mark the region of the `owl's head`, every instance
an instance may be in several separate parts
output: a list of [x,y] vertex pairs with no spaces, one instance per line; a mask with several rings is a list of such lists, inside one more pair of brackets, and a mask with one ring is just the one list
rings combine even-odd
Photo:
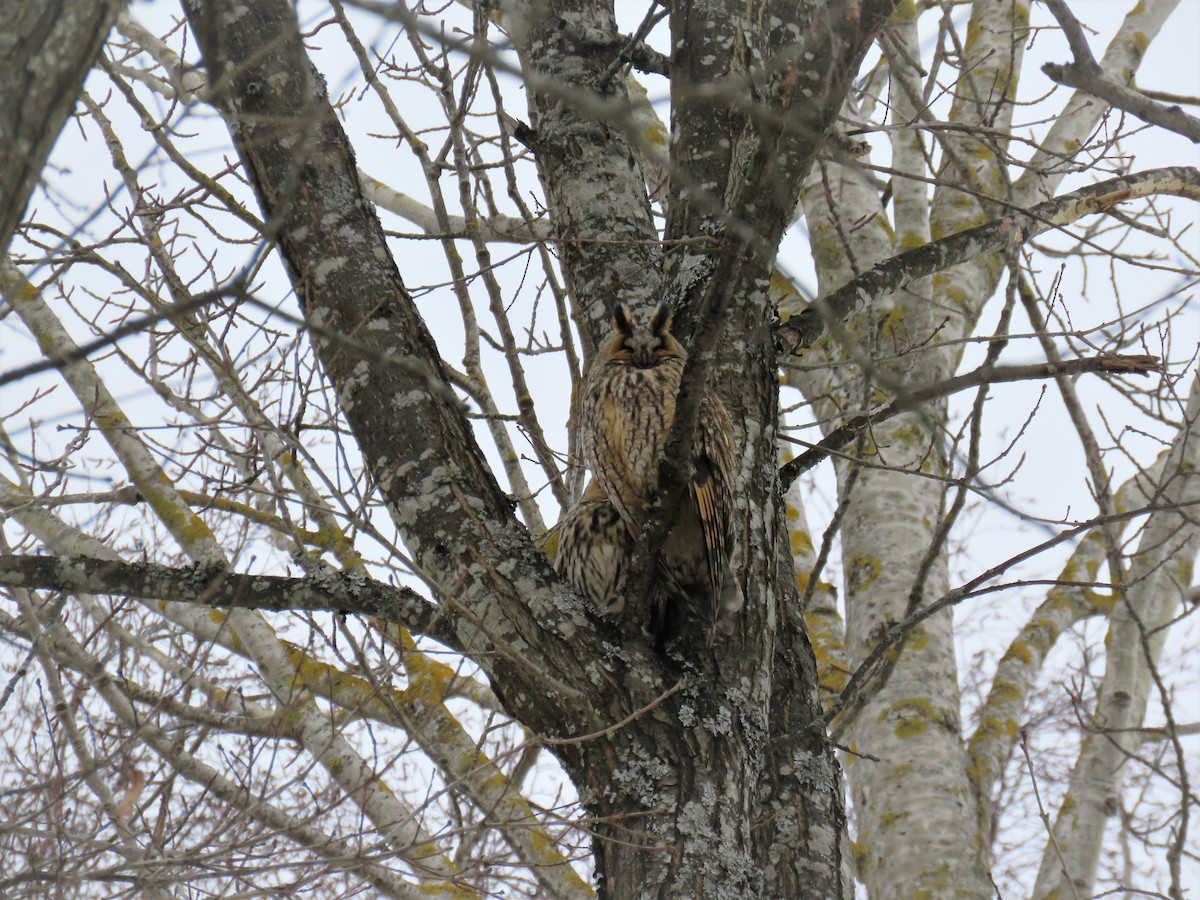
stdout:
[[652,368],[668,360],[685,360],[686,353],[681,344],[671,335],[672,311],[668,304],[662,302],[654,313],[647,328],[640,327],[623,304],[616,305],[613,317],[614,337],[604,356],[606,362],[629,365],[643,369]]

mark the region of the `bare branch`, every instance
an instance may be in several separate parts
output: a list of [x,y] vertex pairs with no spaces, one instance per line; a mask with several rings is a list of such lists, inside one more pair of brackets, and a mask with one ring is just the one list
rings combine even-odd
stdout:
[[1052,378],[1062,375],[1073,376],[1088,373],[1113,373],[1146,375],[1163,369],[1161,359],[1148,355],[1110,355],[1017,366],[992,367],[986,365],[948,380],[907,393],[888,405],[873,412],[860,413],[827,435],[824,439],[781,467],[780,478],[785,486],[790,485],[794,479],[846,445],[864,429],[933,400],[981,385]]
[[149,563],[125,563],[89,557],[61,557],[4,554],[0,556],[0,584],[7,587],[107,594],[144,599],[197,603],[217,607],[279,611],[294,610],[352,612],[400,624],[420,634],[429,635],[453,648],[457,642],[451,629],[444,624],[444,612],[411,589],[389,585],[364,577],[331,572],[296,578],[277,576],[255,576],[225,571],[218,567],[197,566],[178,568]]
[[785,352],[799,352],[813,345],[825,332],[828,322],[841,322],[865,308],[869,303],[924,277],[986,254],[1020,246],[1052,228],[1059,228],[1127,201],[1157,194],[1166,194],[1200,200],[1200,171],[1190,167],[1165,167],[1103,181],[1039,204],[1026,211],[1016,210],[983,225],[957,233],[890,258],[825,296],[817,298],[813,304],[776,331]]
[[1151,124],[1156,125],[1186,137],[1194,143],[1200,142],[1200,118],[1189,115],[1178,105],[1167,106],[1156,102],[1144,93],[1122,84],[1114,79],[1098,65],[1091,52],[1081,26],[1063,0],[1043,0],[1062,28],[1075,59],[1071,64],[1045,63],[1041,70],[1052,80],[1063,85],[1080,89],[1103,100],[1111,106],[1126,111]]

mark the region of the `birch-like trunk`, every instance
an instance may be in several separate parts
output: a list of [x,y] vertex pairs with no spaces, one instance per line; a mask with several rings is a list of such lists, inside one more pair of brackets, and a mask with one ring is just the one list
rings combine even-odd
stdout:
[[[837,287],[889,256],[982,223],[1002,209],[985,198],[1009,196],[1027,205],[1062,181],[1053,154],[1074,152],[1103,110],[1093,98],[1075,97],[1051,130],[1025,177],[1009,190],[995,147],[972,135],[971,126],[993,127],[997,142],[1010,121],[1030,8],[1027,3],[973,3],[964,49],[963,75],[950,118],[962,129],[941,137],[916,127],[927,114],[912,61],[920,59],[913,8],[894,17],[883,45],[888,62],[890,114],[893,130],[892,232],[876,191],[858,172],[830,163],[810,177],[804,196],[804,212],[813,240],[822,294]],[[861,708],[852,708],[846,763],[857,823],[856,864],[871,897],[912,896],[955,889],[975,897],[989,894],[990,781],[980,786],[981,772],[964,750],[951,612],[947,610],[924,620],[889,660],[886,677],[867,684]],[[946,513],[945,404],[933,404],[872,427],[869,439],[852,446],[853,455],[872,465],[838,464],[846,603],[845,642],[850,672],[875,648],[890,626],[949,590],[942,520]],[[861,406],[876,405],[885,396],[950,377],[960,356],[954,340],[970,333],[1001,275],[1001,259],[993,253],[873,301],[849,322],[849,334],[823,336],[805,360],[857,357],[862,380],[838,370],[810,370],[793,375],[828,432]],[[1174,3],[1137,6],[1104,56],[1104,67],[1128,78]],[[924,179],[933,140],[941,144],[942,176],[930,202]],[[1098,793],[1098,805],[1112,809],[1113,744],[1095,740],[1109,749],[1104,790]],[[1080,839],[1093,874],[1103,827]],[[1048,848],[1042,878],[1048,884],[1061,865]],[[1141,721],[1139,710],[1120,719],[1131,724]],[[842,118],[853,122],[857,111],[848,106]],[[1195,554],[1184,545],[1180,560]]]

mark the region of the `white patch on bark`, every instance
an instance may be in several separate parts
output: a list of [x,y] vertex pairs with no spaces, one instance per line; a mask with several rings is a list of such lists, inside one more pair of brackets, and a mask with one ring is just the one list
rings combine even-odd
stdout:
[[330,274],[347,265],[349,261],[345,256],[337,256],[335,257],[327,257],[323,259],[314,267],[312,275],[314,283],[319,286],[323,286],[328,278]]

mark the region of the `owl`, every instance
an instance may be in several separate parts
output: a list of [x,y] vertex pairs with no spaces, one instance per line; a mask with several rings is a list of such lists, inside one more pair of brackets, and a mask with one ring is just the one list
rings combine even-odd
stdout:
[[617,510],[593,478],[588,484],[581,498],[562,518],[558,526],[558,548],[554,561],[557,571],[600,610],[616,617],[623,612],[625,600],[625,583],[634,548],[634,539]]
[[[605,498],[627,530],[631,552],[658,491],[658,465],[674,419],[676,401],[687,352],[671,334],[672,311],[665,303],[656,310],[647,328],[641,327],[622,304],[616,307],[613,322],[615,336],[589,369],[580,399],[581,453],[594,478],[596,499]],[[692,470],[684,500],[662,550],[659,577],[648,626],[660,647],[679,634],[697,616],[705,625],[710,645],[717,630],[724,630],[743,603],[742,592],[730,567],[733,536],[731,484],[735,469],[731,421],[717,393],[707,389],[701,401],[698,425],[692,449]]]

